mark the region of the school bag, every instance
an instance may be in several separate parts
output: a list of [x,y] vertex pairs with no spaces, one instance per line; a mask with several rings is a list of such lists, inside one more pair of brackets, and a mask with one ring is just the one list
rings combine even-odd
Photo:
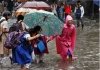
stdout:
[[4,48],[5,47],[8,49],[12,49],[16,47],[21,43],[20,39],[25,33],[25,32],[18,30],[20,31],[14,31],[8,34],[7,38],[4,44]]
[[4,48],[5,47],[8,49],[12,49],[16,47],[21,43],[20,39],[23,34],[25,34],[25,33],[22,28],[22,24],[20,23],[23,21],[21,21],[14,23],[9,29],[9,33],[6,40],[4,44]]
[[21,22],[23,21],[17,21],[16,23],[12,23],[14,24],[9,28],[9,32],[17,31],[21,30],[19,31],[23,31],[23,28]]
[[38,40],[37,46],[39,50],[41,53],[45,51],[46,49],[46,48],[43,41],[42,40]]
[[81,9],[79,9],[83,6],[80,6],[80,8],[79,6],[77,10],[76,8],[76,12],[75,15],[77,19],[80,19],[81,17]]

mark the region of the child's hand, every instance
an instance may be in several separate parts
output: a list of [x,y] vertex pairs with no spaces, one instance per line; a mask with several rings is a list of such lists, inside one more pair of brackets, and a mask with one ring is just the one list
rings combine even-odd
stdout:
[[50,41],[52,40],[47,40],[47,43]]
[[48,38],[47,36],[47,42],[51,41],[49,36]]
[[44,36],[42,33],[41,36]]

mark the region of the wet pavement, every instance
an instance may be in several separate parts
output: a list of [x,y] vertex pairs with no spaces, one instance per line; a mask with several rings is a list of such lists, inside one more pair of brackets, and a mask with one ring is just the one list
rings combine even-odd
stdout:
[[[77,29],[77,34],[76,47],[74,51],[75,57],[73,61],[63,61],[58,54],[56,54],[55,40],[49,42],[48,44],[49,54],[44,55],[44,59],[43,63],[41,63],[37,64],[33,62],[30,68],[30,70],[100,70],[99,67],[99,54],[100,56],[99,49],[99,23],[93,22],[95,21],[89,21],[89,20],[85,22],[85,26],[83,31],[81,28]],[[8,65],[3,65],[0,66],[0,70],[18,70],[21,68],[16,64],[11,65],[9,63]],[[14,20],[10,22],[16,21]],[[6,61],[5,64],[7,64],[7,63]],[[9,65],[10,65],[10,66],[7,66]]]

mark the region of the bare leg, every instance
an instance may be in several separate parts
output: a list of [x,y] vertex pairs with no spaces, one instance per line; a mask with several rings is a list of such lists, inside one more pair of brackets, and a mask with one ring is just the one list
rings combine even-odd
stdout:
[[39,55],[36,55],[36,62],[38,65],[39,61]]
[[40,62],[44,62],[43,61],[44,54],[40,54],[39,57]]
[[24,65],[21,65],[21,70],[25,69],[24,68]]
[[69,61],[72,61],[72,55],[69,55]]

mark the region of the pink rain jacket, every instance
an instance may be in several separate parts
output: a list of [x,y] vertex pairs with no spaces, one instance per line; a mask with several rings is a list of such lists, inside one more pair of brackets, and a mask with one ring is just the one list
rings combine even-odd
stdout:
[[61,35],[56,35],[58,36],[54,37],[56,36],[50,38],[53,39],[55,37],[56,38],[56,45],[57,53],[60,54],[63,60],[66,60],[68,49],[71,53],[72,55],[72,59],[74,57],[73,52],[74,48],[75,48],[76,34],[76,29],[74,25],[72,23],[70,27],[67,26],[67,24],[69,20],[73,20],[71,16],[69,14],[66,18],[66,23],[65,23],[63,28],[62,33]]

